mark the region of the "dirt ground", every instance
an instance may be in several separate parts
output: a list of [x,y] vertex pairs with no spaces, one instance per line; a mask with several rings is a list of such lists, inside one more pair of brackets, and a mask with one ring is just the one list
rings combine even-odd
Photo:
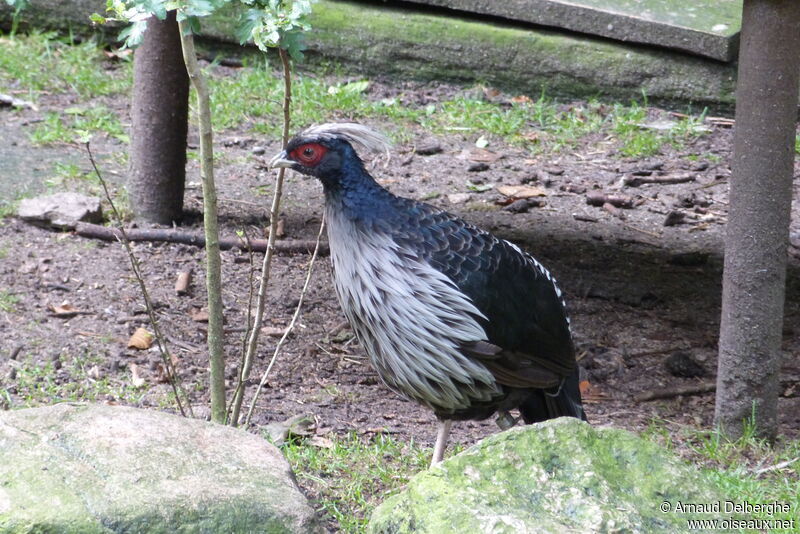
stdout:
[[[654,417],[672,424],[707,427],[713,418],[713,392],[637,402],[637,396],[670,388],[714,383],[721,290],[721,250],[726,213],[732,129],[711,123],[711,132],[679,150],[667,146],[655,157],[639,160],[622,159],[613,140],[587,139],[580,147],[545,158],[495,140],[484,150],[475,148],[475,134],[455,133],[430,139],[423,131],[412,132],[412,142],[395,146],[390,159],[372,162],[374,175],[393,192],[436,204],[529,250],[555,274],[566,294],[579,353],[591,386],[584,401],[590,422],[641,431]],[[138,327],[149,327],[140,295],[122,246],[33,226],[11,217],[0,222],[0,287],[18,299],[11,309],[0,311],[0,384],[9,394],[2,402],[15,406],[59,400],[53,393],[72,381],[71,397],[173,410],[156,351],[126,348],[127,340]],[[386,432],[404,440],[433,445],[436,424],[430,413],[390,392],[380,383],[343,319],[333,291],[327,258],[321,258],[316,267],[297,328],[282,350],[260,396],[253,420],[255,428],[300,414],[314,415],[317,435]],[[192,318],[204,305],[204,251],[193,246],[140,242],[134,244],[163,329],[178,360],[179,377],[192,398],[195,415],[208,417],[205,324]],[[222,235],[233,236],[238,228],[262,238],[271,197],[273,176],[265,164],[279,148],[276,139],[257,138],[243,130],[223,133],[216,138]],[[781,434],[796,438],[800,433],[800,251],[798,238],[790,262],[783,347],[785,358],[780,391]],[[248,254],[227,250],[223,255],[228,387],[232,390],[248,308]],[[275,257],[265,322],[272,332],[287,326],[297,302],[310,255],[303,253]],[[281,210],[286,239],[315,239],[323,201],[318,182],[290,173]],[[396,90],[378,82],[370,88],[370,98],[396,94],[409,103],[426,105],[459,90],[453,87],[407,84]],[[6,126],[24,134],[46,110],[72,105],[61,97],[43,95],[39,111],[0,111]],[[200,231],[201,200],[196,159],[190,159],[183,230]],[[525,185],[542,189],[539,204],[504,209],[500,185]],[[114,140],[100,139],[94,141],[107,178],[118,183],[125,172],[111,155],[126,148]],[[452,440],[467,445],[497,430],[493,421],[456,423]],[[247,405],[278,339],[264,334],[246,398]],[[633,208],[608,209],[587,204],[587,195],[594,193],[629,195]],[[178,272],[190,269],[195,273],[189,295],[178,296],[173,289]],[[688,178],[681,183],[622,185],[632,178]],[[63,153],[87,172],[91,166],[77,147],[63,147]],[[54,316],[53,307],[69,303],[78,314],[66,318]],[[795,200],[792,234],[800,237],[800,209]],[[416,150],[436,145],[442,151],[422,156]],[[36,152],[20,134],[17,148]],[[35,373],[50,364],[55,378]],[[664,118],[663,111],[652,109],[653,118]],[[64,187],[86,189],[85,182]],[[379,130],[393,126],[372,122]]]

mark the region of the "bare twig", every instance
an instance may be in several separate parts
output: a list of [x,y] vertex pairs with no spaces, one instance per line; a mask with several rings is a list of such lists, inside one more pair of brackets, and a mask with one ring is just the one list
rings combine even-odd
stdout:
[[[267,368],[263,374],[249,406],[248,412],[245,421],[245,425],[249,424],[260,392],[266,382],[283,345],[285,341],[294,329],[302,307],[312,275],[315,262],[318,256],[319,247],[317,246],[309,262],[306,278],[300,294],[298,302],[291,320],[289,324],[276,346]],[[323,216],[317,238],[318,245],[321,241],[325,224],[324,216]]]
[[209,91],[205,79],[199,66],[192,33],[188,20],[178,20],[183,56],[188,76],[196,92],[198,108],[198,118],[200,134],[200,166],[203,189],[204,213],[204,227],[206,246],[206,280],[209,318],[207,335],[210,367],[211,417],[214,422],[224,423],[226,414],[225,389],[224,374],[225,370],[224,355],[223,306],[221,294],[221,265],[217,213],[217,197],[213,169],[213,146]]
[[235,405],[240,402],[243,396],[245,384],[248,377],[244,375],[247,363],[247,350],[254,322],[253,315],[254,287],[254,278],[255,268],[253,252],[249,236],[244,229],[242,233],[248,248],[248,291],[246,325],[242,339],[241,356],[238,372],[238,380],[229,406],[227,412],[228,421],[232,424],[236,424],[232,415]]
[[639,402],[643,402],[660,399],[666,399],[681,396],[685,396],[702,394],[712,392],[716,390],[716,384],[713,382],[705,382],[705,383],[669,388],[642,393],[634,397],[635,401]]
[[763,474],[769,472],[781,470],[787,467],[800,460],[800,458],[793,458],[768,467],[763,468],[753,471],[754,474],[757,475]]
[[622,226],[631,230],[656,238],[661,238],[662,236],[660,234],[643,229],[629,224],[624,224],[623,222]]
[[[145,306],[164,366],[167,371],[167,378],[173,390],[177,406],[180,412],[185,418],[187,414],[193,418],[191,405],[188,401],[188,397],[178,382],[176,370],[168,350],[165,338],[161,332],[153,304],[143,278],[138,260],[131,247],[122,223],[122,218],[113,201],[107,185],[98,168],[88,141],[84,144],[91,164],[104,192],[105,196],[111,207],[119,231],[120,239],[125,248],[131,263],[133,273],[139,284]],[[181,400],[181,396],[187,399],[186,411]]]
[[[270,228],[267,248],[262,265],[262,272],[257,300],[253,326],[248,341],[243,361],[243,366],[240,381],[246,381],[250,372],[257,348],[261,323],[266,302],[266,294],[269,281],[271,262],[275,250],[274,246],[277,236],[277,229],[282,192],[285,173],[285,168],[280,168],[277,174],[276,183],[270,213]],[[284,79],[284,86],[282,146],[286,146],[289,140],[291,101],[291,68],[287,51],[279,47],[279,54],[282,62]],[[245,388],[237,388],[233,403],[230,424],[237,425]],[[319,237],[315,249],[315,257],[318,251]]]

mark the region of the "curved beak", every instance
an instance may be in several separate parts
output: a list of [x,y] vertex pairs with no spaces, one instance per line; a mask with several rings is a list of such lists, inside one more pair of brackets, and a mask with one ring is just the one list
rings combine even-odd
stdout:
[[268,165],[270,169],[279,168],[290,168],[296,163],[288,158],[288,155],[285,150],[282,151],[271,159]]

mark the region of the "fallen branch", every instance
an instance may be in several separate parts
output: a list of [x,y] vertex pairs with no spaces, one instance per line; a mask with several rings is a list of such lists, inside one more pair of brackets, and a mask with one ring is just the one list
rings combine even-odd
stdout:
[[[127,237],[130,242],[139,241],[178,243],[200,247],[205,247],[205,238],[203,234],[167,228],[133,228],[124,230]],[[122,233],[119,228],[107,227],[78,221],[75,228],[75,233],[80,236],[110,241],[118,241],[122,239]],[[315,249],[316,241],[306,240],[281,240],[274,243],[275,252],[288,254],[299,253],[310,253]],[[220,249],[225,250],[236,248],[246,251],[248,247],[246,240],[238,237],[224,237],[219,239]],[[268,245],[268,240],[262,239],[250,240],[250,249],[255,252],[266,252]],[[328,244],[321,244],[319,255],[328,255]]]
[[665,185],[685,183],[695,181],[696,177],[690,174],[685,175],[671,176],[658,176],[654,177],[648,176],[634,176],[623,178],[623,184],[632,187],[637,187],[644,184],[656,184]]
[[605,204],[609,204],[615,207],[620,208],[630,209],[634,207],[634,199],[628,195],[618,194],[609,194],[598,191],[592,191],[586,194],[586,203],[593,206],[603,207]]
[[705,383],[669,388],[647,392],[637,395],[633,398],[637,402],[643,402],[661,399],[667,399],[682,396],[686,396],[702,394],[716,391],[716,383],[712,382],[705,382]]

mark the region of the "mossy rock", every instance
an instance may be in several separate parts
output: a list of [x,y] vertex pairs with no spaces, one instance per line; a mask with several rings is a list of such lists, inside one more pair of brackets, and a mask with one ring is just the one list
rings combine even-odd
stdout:
[[510,533],[617,532],[677,533],[685,531],[687,517],[673,512],[663,512],[661,506],[667,501],[672,508],[678,502],[703,503],[718,502],[721,492],[707,479],[666,450],[627,431],[608,428],[596,428],[575,419],[562,418],[497,434],[435,467],[414,477],[403,492],[386,500],[373,514],[369,526],[370,533],[428,533],[435,534],[474,532]]
[[66,404],[0,413],[0,533],[157,533],[246,532],[291,533],[319,531],[314,513],[296,485],[287,462],[275,447],[255,435],[233,428],[158,412],[118,406]]
[[[486,21],[451,13],[433,12],[387,3],[321,0],[315,6],[310,22],[313,29],[307,34],[307,58],[312,62],[339,64],[367,75],[399,80],[411,79],[489,84],[506,90],[535,95],[545,92],[552,96],[589,98],[599,96],[622,99],[641,99],[644,93],[651,102],[707,104],[724,109],[733,104],[736,70],[734,65],[674,51],[611,41],[606,39],[491,20]],[[22,14],[23,26],[89,28],[89,16],[94,12],[103,12],[104,0],[34,0]],[[234,31],[241,11],[232,6],[202,21],[201,37],[212,38],[205,44],[213,48],[222,43],[238,43]],[[0,25],[9,26],[14,10],[0,1]],[[227,50],[244,54],[244,50],[223,46]]]

